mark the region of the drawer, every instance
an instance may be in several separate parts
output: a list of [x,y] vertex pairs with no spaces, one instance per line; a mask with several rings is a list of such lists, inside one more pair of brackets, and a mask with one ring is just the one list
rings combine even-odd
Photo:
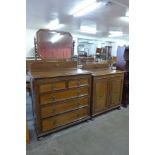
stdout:
[[82,108],[78,110],[78,119],[81,119],[86,117],[90,115],[89,110],[89,108],[87,107],[83,108]]
[[40,96],[40,104],[44,104],[51,103],[56,101],[68,99],[74,97],[76,97],[80,95],[87,95],[88,93],[88,87],[79,87],[81,88],[67,90],[59,92],[55,92],[51,94],[45,94]]
[[77,79],[73,80],[68,81],[68,87],[70,88],[74,87],[78,87],[80,85],[80,81]]
[[49,92],[53,90],[65,89],[66,87],[66,82],[64,81],[58,81],[60,82],[55,82],[43,84],[40,84],[39,89],[39,91],[40,93]]
[[88,87],[80,87],[78,90],[78,94],[81,95],[87,95],[88,93]]
[[77,79],[71,80],[68,82],[68,86],[69,88],[76,87],[84,85],[88,85],[88,79],[86,78],[82,78],[84,79]]
[[68,112],[68,113],[53,117],[42,120],[42,131],[44,132],[55,128],[60,126],[68,124],[75,121],[79,119],[81,119],[87,116],[88,116],[88,108],[84,108],[70,112]]
[[57,92],[49,94],[45,94],[40,96],[40,104],[45,104],[50,103],[61,100],[69,99],[69,98],[78,96],[78,94],[77,89],[72,89],[74,90],[67,90],[59,92]]
[[59,102],[61,103],[56,103],[51,105],[47,105],[43,107],[41,107],[41,117],[44,118],[42,117],[47,117],[51,115],[56,115],[56,114],[71,110],[73,110],[81,106],[87,106],[88,104],[88,98],[76,98],[78,99],[73,99],[65,102],[63,103]]
[[88,85],[88,79],[86,78],[82,78],[84,79],[80,79],[80,85]]
[[78,100],[73,99],[73,100],[68,101],[64,103],[56,103],[51,105],[47,105],[47,106],[41,108],[41,116],[44,117],[51,115],[53,115],[64,112],[70,110],[74,110],[72,109],[78,108],[79,102],[78,104]]
[[69,89],[71,90],[67,90],[62,92],[58,92],[54,94],[55,98],[55,100],[62,100],[69,99],[69,98],[78,96],[77,89]]
[[43,132],[46,131],[50,130],[59,126],[61,126],[67,124],[71,122],[73,122],[73,121],[78,119],[78,113],[77,111],[73,111],[71,112],[57,116],[45,119],[42,121],[42,130]]
[[84,97],[86,98],[80,98],[78,99],[79,105],[80,106],[84,106],[89,105],[89,102],[88,97]]

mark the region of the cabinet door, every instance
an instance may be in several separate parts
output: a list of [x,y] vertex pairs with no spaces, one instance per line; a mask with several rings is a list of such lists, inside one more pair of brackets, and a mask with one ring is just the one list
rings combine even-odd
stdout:
[[104,111],[107,107],[106,103],[107,103],[108,84],[108,80],[109,79],[105,78],[100,77],[102,78],[97,78],[94,80],[93,93],[93,108],[94,106],[93,111],[94,113],[98,113]]
[[122,91],[123,77],[112,77],[111,79],[110,77],[109,85],[110,99],[109,99],[110,101],[110,105],[111,107],[116,106],[121,104],[122,95]]

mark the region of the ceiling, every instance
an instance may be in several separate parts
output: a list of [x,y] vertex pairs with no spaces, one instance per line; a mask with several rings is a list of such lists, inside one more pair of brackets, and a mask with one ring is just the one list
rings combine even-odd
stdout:
[[[129,0],[105,0],[101,0],[101,4],[98,8],[91,12],[86,14],[86,15],[79,17],[74,17],[74,16],[70,14],[71,10],[80,4],[80,3],[85,0],[26,0],[26,23],[27,29],[35,29],[46,28],[49,22],[57,18],[59,19],[59,24],[63,25],[63,27],[58,30],[67,31],[75,35],[82,35],[101,38],[108,37],[110,29],[112,31],[122,31],[123,35],[116,38],[128,40],[129,27],[129,23],[127,21],[123,21],[120,17],[125,16],[126,11],[129,7]],[[97,29],[97,33],[96,34],[92,34],[84,33],[80,32],[80,25],[81,25],[84,24],[90,25],[95,24]],[[104,5],[103,1],[107,1],[106,5]]]

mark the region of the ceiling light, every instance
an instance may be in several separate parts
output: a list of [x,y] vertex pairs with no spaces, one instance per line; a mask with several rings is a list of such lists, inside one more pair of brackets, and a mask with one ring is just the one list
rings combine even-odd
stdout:
[[109,31],[110,34],[115,35],[120,35],[124,33],[121,31]]
[[51,41],[53,43],[57,42],[59,40],[64,36],[62,34],[61,36],[58,32],[58,34],[54,34],[56,35],[52,36]]
[[123,32],[121,31],[109,31],[110,34],[109,37],[113,37],[122,36],[123,34]]
[[87,13],[92,11],[98,7],[101,3],[99,2],[96,1],[98,0],[84,0],[83,2],[78,5],[72,10],[70,14],[74,16],[75,17],[77,17],[87,14]]
[[82,26],[80,26],[80,31],[86,33],[96,34],[96,27]]
[[119,37],[123,35],[124,34],[120,35],[110,35],[107,37]]

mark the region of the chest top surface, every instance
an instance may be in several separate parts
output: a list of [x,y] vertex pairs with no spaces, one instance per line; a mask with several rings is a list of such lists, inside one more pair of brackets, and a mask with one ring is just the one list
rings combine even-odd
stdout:
[[58,77],[67,76],[78,75],[91,74],[91,72],[83,70],[81,69],[73,68],[71,69],[61,69],[57,70],[45,71],[32,71],[31,74],[32,77],[37,79],[38,78],[47,78]]

